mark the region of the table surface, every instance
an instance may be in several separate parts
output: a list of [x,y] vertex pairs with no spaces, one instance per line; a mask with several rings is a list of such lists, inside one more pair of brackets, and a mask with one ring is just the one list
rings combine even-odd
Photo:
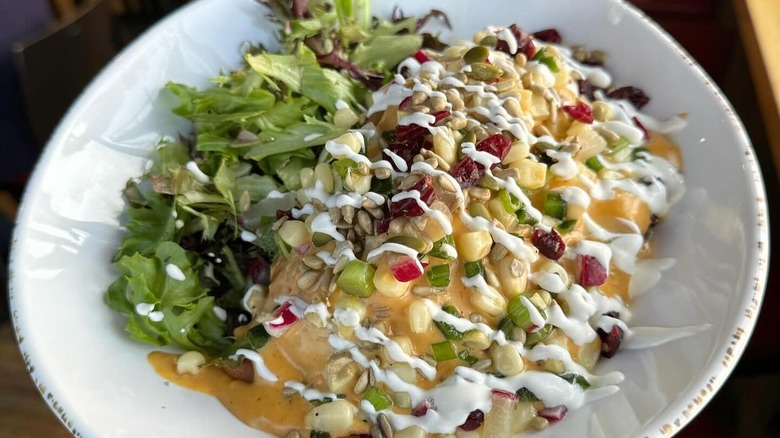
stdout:
[[774,161],[775,169],[780,169],[780,0],[733,0],[738,22],[749,63],[766,128]]

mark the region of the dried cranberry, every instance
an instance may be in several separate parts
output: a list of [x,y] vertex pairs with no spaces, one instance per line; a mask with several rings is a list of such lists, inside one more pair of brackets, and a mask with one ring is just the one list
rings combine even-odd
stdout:
[[505,158],[508,153],[511,146],[511,141],[505,136],[501,134],[494,134],[477,143],[476,148],[479,151],[487,152],[497,157],[502,160]]
[[435,410],[436,408],[433,399],[429,399],[422,400],[416,407],[411,410],[411,414],[414,416],[419,417],[425,416],[428,410]]
[[473,410],[469,415],[464,423],[459,427],[465,431],[472,431],[477,429],[481,426],[484,421],[484,413],[480,410]]
[[256,258],[248,263],[246,270],[246,274],[249,275],[252,280],[253,284],[266,285],[270,284],[270,265],[264,258]]
[[419,50],[412,56],[421,64],[430,61],[430,58],[427,56],[423,50]]
[[[396,128],[396,140],[399,142],[407,142],[411,140],[415,140],[427,134],[428,132],[428,127],[424,127],[416,124],[411,124],[409,125],[398,125]],[[450,115],[449,111],[444,110],[432,114],[436,120],[430,125],[432,126],[438,123],[442,120]]]
[[601,354],[603,357],[610,358],[616,353],[623,339],[624,333],[621,327],[614,324],[608,333],[600,328],[596,330],[602,342],[601,350]]
[[633,117],[632,120],[637,127],[638,128],[643,132],[645,141],[648,141],[652,138],[649,132],[644,126],[637,118],[638,117]]
[[[390,213],[392,218],[404,216],[419,216],[424,214],[424,210],[418,204],[416,199],[412,198],[406,198],[392,203],[390,207]],[[408,190],[411,191],[419,191],[419,199],[429,207],[435,198],[435,193],[433,187],[432,177],[429,175],[425,175]]]
[[542,30],[533,33],[533,37],[539,40],[555,44],[559,44],[563,41],[560,34],[555,28],[550,28]]
[[[392,143],[387,145],[387,149],[402,159],[409,166],[413,161],[413,157],[419,153],[423,146],[423,144],[421,136],[418,140],[414,140],[401,143]],[[390,163],[396,171],[402,171],[398,167],[393,159],[384,150],[382,153],[383,158]]]
[[496,49],[504,52],[510,55],[515,55],[518,52],[523,52],[530,60],[536,53],[536,49],[531,36],[518,27],[516,24],[512,24],[509,29],[513,34],[517,42],[517,52],[515,53],[511,53],[507,42],[499,39],[496,45]]
[[415,280],[423,275],[423,270],[418,262],[414,259],[410,257],[404,257],[390,265],[390,269],[397,281],[402,282],[407,282]]
[[584,79],[577,80],[578,85],[579,95],[587,97],[590,101],[594,100],[594,88],[592,84],[588,81]]
[[579,102],[575,105],[566,105],[562,106],[562,109],[573,118],[578,121],[582,123],[591,124],[593,121],[593,117],[591,107],[584,102]]
[[391,218],[383,218],[383,219],[376,221],[376,232],[377,234],[381,234],[386,233],[389,229],[389,225],[392,220]]
[[405,111],[410,109],[412,105],[412,98],[413,97],[409,96],[405,98],[399,103],[398,109],[403,110]]
[[498,389],[494,389],[490,392],[492,392],[492,396],[497,397],[503,398],[512,401],[516,401],[520,400],[518,394]]
[[561,405],[553,407],[546,407],[538,411],[538,415],[546,419],[552,423],[562,420],[566,415],[569,409],[564,405]]
[[610,98],[615,99],[628,99],[637,109],[641,109],[644,106],[649,103],[650,99],[645,93],[644,91],[636,87],[630,86],[626,86],[611,91],[606,95]]
[[580,270],[578,283],[582,286],[586,287],[603,285],[606,280],[607,276],[606,268],[594,257],[589,255],[581,255],[581,261]]
[[550,232],[546,232],[540,229],[536,229],[532,236],[532,243],[543,255],[553,260],[558,260],[564,253],[566,246],[559,234],[552,228]]
[[475,185],[485,176],[485,170],[483,166],[466,155],[451,171],[451,174],[455,180],[459,183],[462,188],[470,187]]

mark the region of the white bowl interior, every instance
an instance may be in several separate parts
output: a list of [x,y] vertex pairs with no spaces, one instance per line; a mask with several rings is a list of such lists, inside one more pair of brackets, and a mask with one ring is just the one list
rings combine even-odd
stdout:
[[[27,189],[14,240],[11,285],[13,316],[23,352],[37,384],[59,416],[74,433],[83,436],[213,436],[252,437],[263,436],[234,419],[215,399],[169,384],[155,374],[145,359],[151,348],[132,342],[123,331],[124,319],[104,305],[103,292],[115,275],[109,261],[122,235],[120,220],[124,206],[120,193],[127,179],[142,174],[146,158],[159,138],[186,130],[188,125],[170,113],[174,99],[160,91],[169,79],[205,87],[216,73],[239,66],[241,44],[248,41],[274,46],[273,27],[266,23],[264,10],[252,0],[203,0],[190,5],[143,36],[104,71],[75,104],[54,135]],[[688,112],[688,128],[674,137],[683,149],[688,192],[657,231],[657,256],[677,259],[655,288],[635,301],[633,324],[671,327],[711,323],[712,329],[653,349],[623,352],[600,366],[599,371],[618,369],[627,376],[618,394],[570,414],[564,422],[538,434],[604,437],[672,435],[697,413],[725,379],[744,348],[756,319],[765,282],[768,245],[764,191],[750,145],[736,116],[708,78],[665,35],[633,9],[613,0],[582,2],[577,0],[529,1],[496,0],[488,2],[453,0],[437,6],[448,13],[456,33],[444,32],[444,38],[467,37],[488,24],[518,24],[531,31],[551,27],[560,29],[566,42],[608,50],[617,84],[641,86],[653,99],[647,110],[659,118]],[[407,13],[420,15],[435,3],[400,0],[374,3],[377,15],[388,16],[396,3]]]

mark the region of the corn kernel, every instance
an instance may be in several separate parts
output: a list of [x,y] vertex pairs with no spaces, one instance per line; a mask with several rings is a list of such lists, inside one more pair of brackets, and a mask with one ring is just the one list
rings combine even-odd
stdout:
[[517,183],[522,187],[528,189],[537,189],[543,187],[546,181],[547,166],[543,163],[538,163],[526,158],[521,160],[510,163],[510,167],[518,169],[520,173]]
[[328,193],[332,193],[334,189],[334,182],[333,175],[331,169],[329,165],[324,163],[320,163],[315,167],[314,172],[315,180],[320,182],[322,184],[322,188]]
[[507,303],[506,299],[490,286],[489,287],[496,293],[490,296],[482,293],[474,293],[471,297],[471,301],[474,306],[481,311],[491,316],[499,316],[505,313]]
[[411,426],[394,433],[394,438],[427,438],[427,432],[423,429],[417,426]]
[[350,108],[341,108],[336,111],[334,115],[333,122],[337,127],[344,129],[349,129],[359,121],[359,116]]
[[311,241],[311,237],[303,221],[295,220],[287,220],[282,225],[278,231],[278,234],[281,240],[293,248],[297,248]]
[[493,242],[490,233],[486,231],[470,231],[462,234],[456,238],[456,242],[458,253],[462,256],[465,261],[470,262],[479,261],[488,255],[490,251]]
[[[344,145],[351,151],[355,153],[360,153],[363,145],[363,139],[361,134],[357,132],[348,132],[331,141],[337,146]],[[331,152],[335,159],[340,159],[347,158],[349,155],[338,152],[335,153]]]
[[176,370],[179,375],[187,374],[196,375],[201,372],[201,368],[206,362],[206,358],[202,353],[195,351],[189,351],[179,356],[176,362]]
[[395,363],[387,367],[388,371],[392,371],[394,373],[403,381],[410,384],[415,384],[417,377],[417,372],[409,364],[405,363]]
[[382,264],[377,267],[375,272],[373,281],[377,291],[384,296],[391,298],[398,298],[404,295],[409,291],[412,282],[401,282],[397,280],[387,264]]
[[517,141],[512,144],[509,151],[504,159],[502,163],[506,164],[523,159],[528,157],[530,153],[530,146],[526,143]]
[[309,167],[300,169],[300,175],[301,185],[303,189],[309,188],[313,186],[315,182],[314,169]]
[[410,328],[413,333],[424,333],[429,332],[432,328],[432,317],[430,311],[423,301],[419,300],[415,300],[408,306],[408,315]]
[[448,128],[444,127],[445,128],[436,128],[436,131],[433,137],[433,145],[435,153],[451,166],[455,165],[457,158],[457,154],[454,142]]
[[496,368],[496,371],[507,376],[515,375],[523,371],[524,367],[524,363],[517,348],[512,344],[506,344],[502,345],[496,345],[492,348],[491,355],[494,367]]
[[334,433],[341,432],[346,432],[351,426],[354,420],[354,408],[347,400],[336,400],[329,403],[325,403],[310,410],[306,416],[305,421],[307,429],[323,431]]

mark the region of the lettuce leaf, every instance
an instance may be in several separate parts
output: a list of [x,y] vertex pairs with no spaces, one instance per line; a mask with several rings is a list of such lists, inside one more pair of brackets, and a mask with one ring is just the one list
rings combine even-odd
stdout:
[[[194,350],[215,355],[231,344],[225,337],[225,324],[213,313],[214,297],[208,296],[205,289],[200,286],[196,268],[188,257],[186,251],[174,242],[164,242],[156,246],[153,256],[145,256],[139,253],[129,256],[125,255],[115,264],[121,275],[109,288],[106,301],[114,310],[129,316],[127,330],[135,340],[159,346],[174,344],[187,350]],[[153,312],[162,312],[162,319],[143,314],[138,311],[138,306],[153,306]],[[169,265],[177,267],[185,275],[183,279],[174,278],[165,271]]]
[[121,245],[114,258],[115,262],[125,256],[136,254],[151,255],[159,245],[166,241],[172,240],[175,234],[175,219],[173,215],[174,203],[172,198],[153,192],[144,194],[143,204],[128,205],[128,213],[129,219],[126,226],[128,234],[122,241]]

